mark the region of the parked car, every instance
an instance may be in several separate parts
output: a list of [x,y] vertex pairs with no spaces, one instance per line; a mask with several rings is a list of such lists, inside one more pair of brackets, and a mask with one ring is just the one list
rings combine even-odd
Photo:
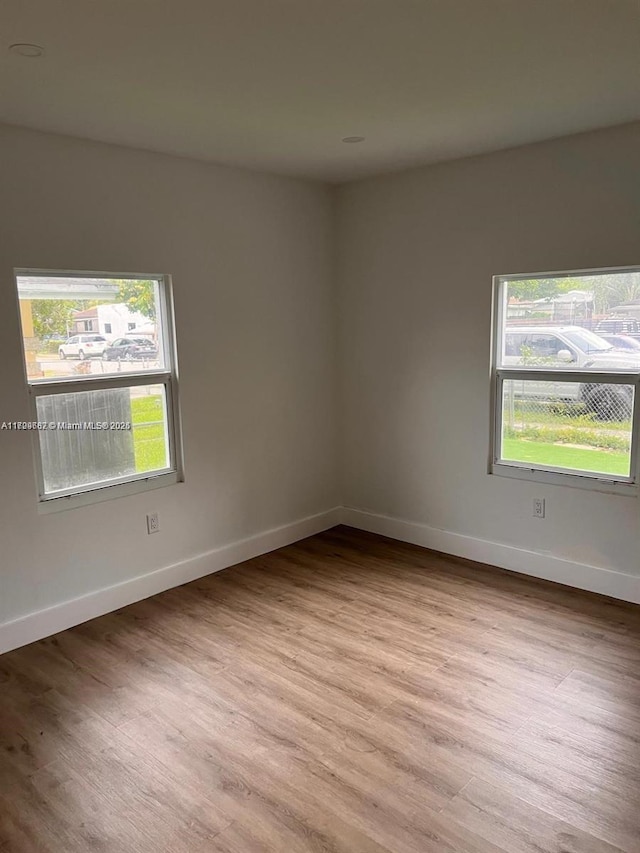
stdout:
[[637,352],[640,352],[640,340],[625,334],[614,335],[606,334],[601,334],[600,336],[617,350]]
[[60,345],[58,350],[59,356],[63,360],[70,357],[76,357],[83,361],[86,358],[102,356],[107,344],[106,338],[100,335],[92,334],[79,334],[69,338],[65,343]]
[[[640,371],[640,352],[620,351],[595,333],[580,327],[572,326],[514,326],[506,328],[503,361],[504,367],[539,367],[551,370],[563,370],[578,369],[612,371],[623,370]],[[554,383],[553,399],[571,402],[583,402],[603,420],[615,420],[630,416],[632,407],[632,391],[630,386],[624,385],[587,384],[561,381]],[[548,401],[550,397],[549,382],[533,380],[513,380],[512,386],[517,397]]]
[[115,361],[153,360],[157,358],[158,352],[157,348],[154,342],[148,339],[137,337],[126,337],[115,340],[103,350],[103,360]]

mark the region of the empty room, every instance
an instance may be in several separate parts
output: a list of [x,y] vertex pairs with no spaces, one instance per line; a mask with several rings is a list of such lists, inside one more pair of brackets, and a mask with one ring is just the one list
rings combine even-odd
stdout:
[[636,0],[2,0],[0,15],[0,853],[640,853],[640,2]]

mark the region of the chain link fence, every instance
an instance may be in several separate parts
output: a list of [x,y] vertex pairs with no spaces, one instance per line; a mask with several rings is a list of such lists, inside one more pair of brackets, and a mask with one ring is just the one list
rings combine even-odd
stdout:
[[540,381],[533,379],[510,379],[504,381],[502,399],[502,459],[545,467],[573,469],[596,473],[629,476],[634,386],[598,383],[590,384]]

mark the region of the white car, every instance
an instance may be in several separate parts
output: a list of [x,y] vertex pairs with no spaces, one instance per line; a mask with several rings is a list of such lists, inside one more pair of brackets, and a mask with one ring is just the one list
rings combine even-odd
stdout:
[[101,335],[91,334],[79,334],[69,338],[66,342],[59,347],[59,357],[64,360],[69,357],[76,357],[82,360],[92,357],[101,357],[107,345],[107,339]]

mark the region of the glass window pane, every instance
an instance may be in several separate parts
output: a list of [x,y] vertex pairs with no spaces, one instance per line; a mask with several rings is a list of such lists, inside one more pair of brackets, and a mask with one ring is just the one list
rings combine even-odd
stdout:
[[[28,273],[17,275],[21,322],[27,374],[30,382],[46,379],[65,379],[80,375],[88,377],[166,368],[164,361],[164,334],[160,304],[160,283],[156,280],[47,276]],[[135,339],[129,346],[117,346],[117,339],[126,335]]]
[[544,382],[533,379],[510,379],[503,382],[502,408],[502,446],[501,461],[522,463],[537,468],[559,468],[624,478],[630,478],[632,421],[634,398],[634,386],[575,382]]
[[168,429],[166,390],[162,384],[39,396],[36,401],[38,422],[47,426],[39,431],[39,437],[45,494],[67,489],[92,485],[166,469],[171,466]]
[[602,336],[620,333],[640,339],[640,270],[631,270],[613,273],[568,274],[545,278],[515,279],[503,277],[503,328],[499,330],[498,365],[504,367],[529,367],[549,370],[640,371],[640,351],[631,346],[624,349],[611,343]]

